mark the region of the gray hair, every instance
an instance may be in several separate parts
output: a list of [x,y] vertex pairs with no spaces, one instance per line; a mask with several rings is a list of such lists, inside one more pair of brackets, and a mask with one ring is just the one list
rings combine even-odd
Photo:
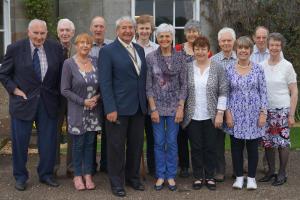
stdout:
[[60,27],[64,24],[69,24],[71,28],[71,30],[75,32],[75,28],[74,23],[70,20],[66,18],[62,19],[60,19],[57,24],[57,31],[58,31]]
[[157,27],[157,28],[155,32],[156,34],[156,38],[160,33],[165,32],[170,32],[172,35],[173,37],[175,34],[175,30],[173,26],[169,24],[163,23],[161,24]]
[[193,29],[196,30],[200,35],[201,33],[201,31],[200,22],[196,20],[190,19],[192,20],[190,20],[185,24],[184,29],[184,33],[186,34],[189,30]]
[[269,34],[268,41],[267,39],[267,43],[269,46],[269,41],[272,39],[276,41],[280,41],[281,42],[281,46],[282,50],[284,48],[286,44],[286,40],[282,34],[277,32],[272,32],[274,33]]
[[129,16],[124,16],[120,17],[120,18],[116,20],[115,25],[116,23],[116,28],[118,29],[120,25],[121,22],[124,21],[128,21],[132,23],[134,27],[136,27],[136,23],[135,19],[134,19]]
[[29,22],[28,27],[28,29],[32,29],[31,28],[35,23],[39,23],[45,26],[47,31],[47,25],[45,21],[38,19],[33,19]]
[[232,28],[226,27],[222,28],[218,33],[218,40],[220,40],[222,35],[222,34],[226,33],[230,33],[234,41],[235,39],[236,41],[236,36],[235,32]]

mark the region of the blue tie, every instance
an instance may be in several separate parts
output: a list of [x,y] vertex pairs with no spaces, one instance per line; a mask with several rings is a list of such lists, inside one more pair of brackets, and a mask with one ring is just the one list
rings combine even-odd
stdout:
[[36,74],[40,81],[42,81],[41,74],[41,69],[40,62],[38,54],[38,50],[40,49],[36,48],[34,49],[33,60],[33,68]]

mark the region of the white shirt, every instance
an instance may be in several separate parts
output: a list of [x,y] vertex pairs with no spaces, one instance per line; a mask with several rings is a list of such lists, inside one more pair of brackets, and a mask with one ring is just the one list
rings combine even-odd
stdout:
[[[48,64],[45,50],[44,49],[43,45],[39,47],[37,52],[39,58],[41,71],[41,77],[42,81],[43,81],[48,69]],[[37,47],[34,47],[33,43],[31,41],[30,39],[31,55],[33,60],[34,50]]]
[[204,70],[203,74],[201,74],[200,69],[196,66],[195,61],[193,62],[194,74],[195,96],[195,107],[194,116],[191,118],[194,120],[205,120],[210,119],[210,116],[208,112],[207,105],[207,97],[206,93],[207,83],[209,75],[209,71],[210,67],[208,67]]
[[[260,52],[256,45],[254,45],[253,50],[253,52],[250,57],[250,60],[255,63],[260,63],[264,61],[269,59],[270,57],[269,49],[266,48],[264,52]],[[284,58],[284,56],[281,50],[280,55],[281,56],[279,57]]]
[[296,78],[296,74],[292,64],[288,61],[284,59],[281,59],[281,60],[278,64],[274,65],[269,65],[268,63],[268,59],[259,64],[261,64],[264,70],[265,75],[266,79],[267,91],[269,106],[269,108],[286,108],[290,107],[290,94],[288,86],[289,84],[297,82]]

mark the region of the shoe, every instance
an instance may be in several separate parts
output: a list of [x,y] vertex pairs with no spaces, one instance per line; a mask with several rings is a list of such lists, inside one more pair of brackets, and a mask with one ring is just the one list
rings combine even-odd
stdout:
[[216,183],[214,179],[206,179],[205,182],[206,187],[210,190],[216,190]]
[[279,186],[284,184],[285,182],[286,184],[287,178],[288,177],[284,177],[283,179],[278,179],[278,176],[272,184],[274,186]]
[[[168,188],[170,191],[174,191],[177,190],[177,187],[175,182],[174,179],[168,179]],[[174,184],[170,184],[170,182],[174,182]]]
[[53,179],[54,178],[49,177],[48,178],[40,180],[40,182],[49,186],[54,187],[58,187],[60,184]]
[[189,173],[188,168],[181,168],[179,175],[180,177],[185,178],[189,177]]
[[270,175],[266,175],[258,180],[258,182],[268,182],[272,180],[274,177],[276,180],[277,174],[272,174]]
[[86,175],[84,176],[85,182],[85,186],[87,190],[94,190],[95,189],[95,185],[92,179],[92,176],[90,175]]
[[23,191],[26,190],[26,183],[24,182],[17,181],[15,184],[15,189],[19,191]]
[[247,177],[247,189],[250,190],[256,190],[257,188],[257,184],[255,178]]
[[236,177],[236,179],[233,185],[232,186],[233,188],[238,189],[242,189],[244,182],[244,177],[242,176],[240,177]]
[[83,182],[82,176],[75,176],[73,179],[74,186],[76,190],[81,191],[86,189],[86,188]]
[[203,184],[203,180],[201,179],[194,181],[192,185],[192,187],[194,190],[198,190],[202,188]]
[[74,172],[70,170],[66,170],[66,176],[69,178],[73,178],[74,176]]
[[145,190],[145,186],[140,182],[139,181],[137,182],[127,182],[127,185],[131,187],[135,190],[140,191],[144,191]]
[[[154,184],[154,189],[157,191],[159,191],[163,189],[164,185],[164,179],[160,178],[158,179],[157,180],[157,181],[155,185]],[[157,184],[160,183],[162,184]]]
[[224,182],[225,178],[226,177],[222,174],[216,174],[214,178],[216,182]]
[[113,195],[114,195],[118,197],[125,197],[126,195],[126,193],[124,189],[120,187],[114,187],[116,188],[112,188],[112,191]]

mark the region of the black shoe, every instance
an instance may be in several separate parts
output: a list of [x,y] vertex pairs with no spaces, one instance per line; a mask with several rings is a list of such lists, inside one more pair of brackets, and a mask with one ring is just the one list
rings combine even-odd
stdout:
[[154,188],[157,192],[158,191],[162,190],[164,187],[164,183],[160,184],[162,185],[156,185],[155,183]]
[[74,172],[70,170],[66,170],[66,176],[69,178],[73,178],[74,176]]
[[145,190],[145,186],[140,182],[133,182],[135,183],[131,182],[127,182],[127,185],[133,188],[134,190],[143,191]]
[[19,191],[24,191],[26,188],[26,183],[18,181],[15,183],[15,189],[17,189]]
[[175,185],[172,185],[168,184],[168,189],[171,191],[176,191],[177,189],[176,183]]
[[286,184],[287,178],[288,177],[285,177],[281,179],[276,178],[274,182],[271,184],[274,186],[279,186],[284,184],[285,182]]
[[54,187],[58,187],[60,184],[56,182],[57,181],[50,177],[47,178],[43,180],[40,180],[40,182],[49,186]]
[[180,177],[185,178],[189,177],[189,173],[188,168],[181,168],[179,175]]
[[206,179],[205,183],[206,187],[210,190],[216,190],[216,184],[214,179]]
[[113,195],[117,196],[118,197],[125,197],[126,195],[126,193],[124,189],[120,187],[115,187],[117,188],[112,188],[112,191]]
[[274,177],[276,181],[277,174],[272,174],[270,175],[266,175],[258,180],[258,182],[268,182],[272,180]]
[[203,184],[203,180],[202,179],[194,181],[192,186],[194,190],[198,190],[202,188]]

